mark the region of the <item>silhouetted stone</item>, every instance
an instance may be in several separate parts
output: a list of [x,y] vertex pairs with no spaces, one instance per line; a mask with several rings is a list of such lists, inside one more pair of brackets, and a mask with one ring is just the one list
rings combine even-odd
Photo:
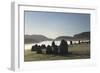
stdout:
[[52,54],[52,48],[49,44],[46,49],[46,54]]
[[79,39],[78,44],[82,44],[81,43]]
[[36,50],[35,46],[32,46],[31,51],[36,51]]
[[42,51],[41,46],[37,46],[36,50],[37,48],[37,54],[42,54]]
[[33,46],[35,47],[33,47],[37,52],[38,45],[37,44]]
[[72,41],[70,41],[70,45],[72,45]]
[[52,42],[53,54],[57,55],[58,53],[58,49],[57,45],[55,45],[54,41]]
[[60,49],[60,53],[59,51],[60,55],[64,55],[62,56],[67,55],[68,55],[68,45],[66,41],[65,40],[61,40],[60,47],[59,45]]
[[46,48],[46,47],[43,43],[41,46],[42,49]]

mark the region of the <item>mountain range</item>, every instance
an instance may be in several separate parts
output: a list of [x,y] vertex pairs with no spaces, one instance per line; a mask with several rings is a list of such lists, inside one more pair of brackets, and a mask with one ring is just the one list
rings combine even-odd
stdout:
[[49,38],[43,35],[24,35],[24,40],[25,44],[30,43],[38,43],[44,41],[58,40],[63,40],[61,39],[68,40],[90,40],[90,32],[83,32],[81,33],[76,34],[73,36],[60,36],[54,39]]
[[36,43],[44,41],[49,41],[54,39],[48,38],[46,36],[40,35],[24,35],[24,42],[27,43]]
[[64,39],[65,40],[70,40],[68,41],[73,40],[90,40],[90,32],[84,32],[76,34],[73,36],[60,36],[55,39],[56,40],[60,40]]

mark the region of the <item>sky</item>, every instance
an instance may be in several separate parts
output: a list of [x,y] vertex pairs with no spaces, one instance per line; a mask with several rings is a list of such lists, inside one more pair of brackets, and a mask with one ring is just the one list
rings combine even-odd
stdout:
[[90,31],[90,14],[70,13],[53,12],[48,12],[32,11],[24,11],[24,16],[25,32],[25,36],[26,34],[31,35],[35,35],[33,34],[38,35],[43,35],[49,38],[55,38],[59,36],[73,36],[73,35],[78,33]]

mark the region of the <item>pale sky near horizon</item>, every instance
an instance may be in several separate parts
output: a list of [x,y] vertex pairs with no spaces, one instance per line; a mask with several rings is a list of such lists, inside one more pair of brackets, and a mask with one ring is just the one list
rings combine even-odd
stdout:
[[24,14],[25,18],[24,23],[25,21],[25,34],[31,35],[34,34],[32,35],[36,34],[39,35],[43,35],[49,38],[55,38],[59,36],[73,36],[73,35],[78,33],[90,31],[90,14],[84,14],[80,13],[82,14],[76,13],[67,13],[51,12],[46,12],[32,11],[34,12],[30,11],[25,11]]

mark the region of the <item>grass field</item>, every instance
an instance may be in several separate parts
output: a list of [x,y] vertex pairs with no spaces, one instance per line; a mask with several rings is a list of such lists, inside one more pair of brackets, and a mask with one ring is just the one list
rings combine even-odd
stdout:
[[24,55],[24,60],[25,62],[32,61],[39,61],[52,60],[62,60],[75,59],[85,59],[90,58],[90,44],[85,43],[81,43],[81,44],[70,45],[68,49],[69,53],[69,55],[67,56],[60,56],[54,55],[40,54],[36,54],[36,52],[32,52],[31,50],[25,50]]

